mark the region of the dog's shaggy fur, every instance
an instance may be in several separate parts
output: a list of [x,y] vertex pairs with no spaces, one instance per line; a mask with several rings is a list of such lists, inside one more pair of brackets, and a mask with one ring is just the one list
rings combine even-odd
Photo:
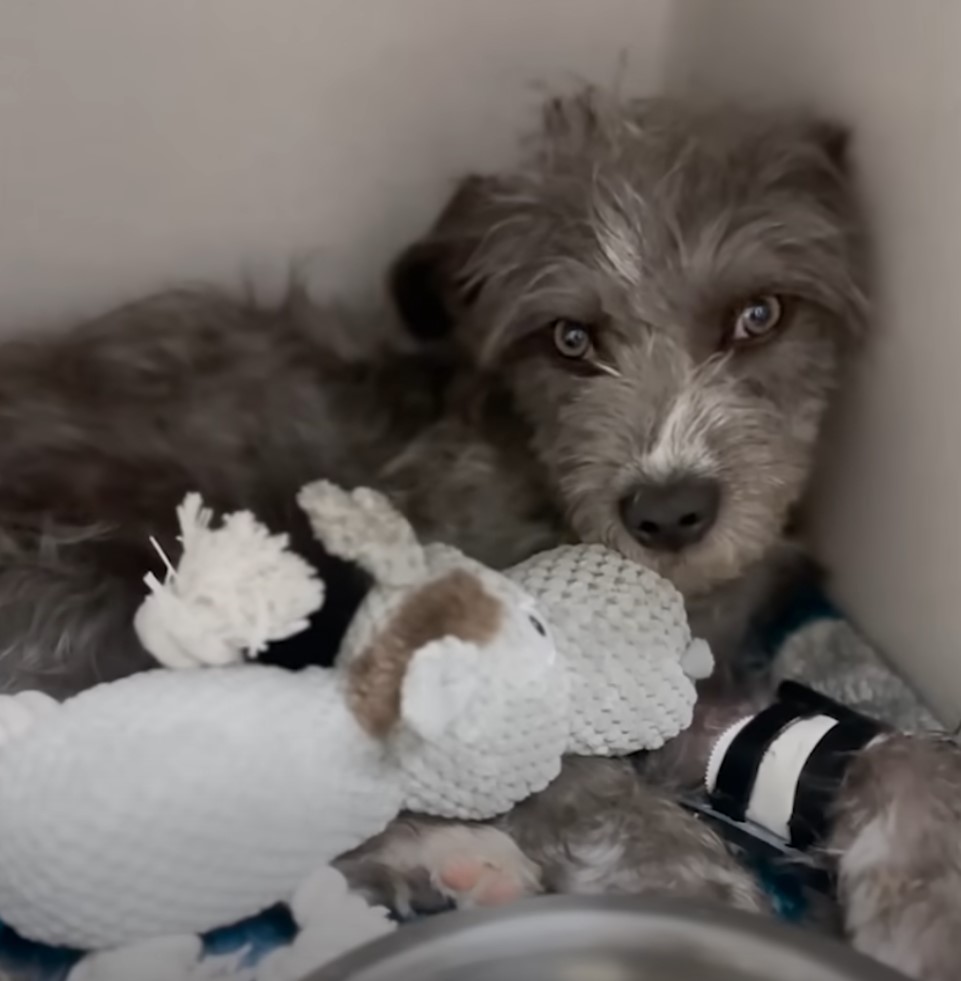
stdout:
[[[342,865],[357,885],[399,904],[430,905],[452,852],[487,864],[518,891],[675,891],[762,910],[764,899],[716,837],[648,784],[696,781],[707,737],[746,708],[731,686],[756,626],[800,560],[787,532],[810,475],[824,413],[846,357],[866,327],[867,293],[862,224],[846,167],[844,133],[817,120],[653,102],[617,104],[587,96],[551,103],[525,166],[512,174],[466,179],[433,229],[400,259],[391,275],[394,298],[414,341],[357,351],[358,327],[296,295],[277,311],[202,293],[169,294],[119,311],[60,338],[12,342],[0,355],[0,670],[6,691],[38,686],[60,696],[147,665],[129,625],[152,560],[149,535],[173,550],[171,518],[182,494],[197,488],[218,508],[248,506],[301,540],[293,493],[317,476],[383,488],[405,509],[423,536],[445,539],[498,566],[565,539],[604,541],[669,575],[684,592],[696,631],[709,639],[725,669],[705,696],[693,731],[640,764],[646,783],[625,763],[572,760],[556,785],[491,828],[460,829],[433,822],[402,822]],[[883,931],[882,957],[930,979],[946,979],[960,956],[961,871],[952,839],[961,799],[959,754],[919,742],[874,750],[862,766],[886,772],[886,797],[856,768],[840,802],[837,831],[846,926],[856,944],[869,949]],[[665,484],[688,488],[709,486],[712,503],[667,519],[700,530],[681,548],[651,539],[644,494]],[[900,835],[909,807],[926,818],[926,835]],[[944,859],[931,893],[918,884],[936,859]]]

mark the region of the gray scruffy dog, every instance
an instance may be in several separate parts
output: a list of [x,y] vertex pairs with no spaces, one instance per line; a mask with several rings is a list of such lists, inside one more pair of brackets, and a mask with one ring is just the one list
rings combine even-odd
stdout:
[[[444,539],[493,564],[506,565],[564,539],[604,541],[663,572],[683,590],[697,632],[709,639],[724,669],[707,689],[692,731],[638,764],[574,759],[554,786],[492,826],[456,826],[410,818],[341,863],[354,884],[399,907],[498,901],[537,890],[589,893],[667,891],[764,909],[757,887],[711,831],[673,803],[669,793],[699,780],[710,736],[764,696],[745,693],[737,666],[750,654],[751,633],[804,562],[787,533],[809,477],[825,409],[867,320],[864,235],[847,168],[844,132],[817,120],[649,101],[621,104],[588,95],[552,102],[523,167],[513,173],[465,179],[433,229],[401,257],[392,273],[392,292],[411,338],[359,351],[358,326],[296,294],[274,311],[207,293],[175,293],[136,304],[57,338],[11,341],[0,356],[0,606],[0,652],[5,690],[39,687],[59,696],[149,665],[130,630],[154,536],[171,552],[174,508],[186,490],[199,489],[217,508],[249,507],[300,538],[292,503],[298,486],[319,476],[385,489],[405,509],[423,536]],[[854,764],[838,801],[833,834],[845,931],[858,947],[923,979],[948,981],[961,959],[961,756],[948,742],[892,737],[870,748]]]

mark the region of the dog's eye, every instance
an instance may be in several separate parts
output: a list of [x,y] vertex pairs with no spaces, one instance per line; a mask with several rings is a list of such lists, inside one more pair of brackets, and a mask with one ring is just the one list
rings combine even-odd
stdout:
[[546,626],[534,615],[529,615],[529,619],[535,630],[543,637],[547,636]]
[[591,328],[584,324],[577,321],[565,319],[558,319],[552,324],[554,346],[563,357],[573,359],[582,359],[592,353],[594,347]]
[[731,342],[736,345],[749,344],[767,337],[781,322],[783,314],[783,303],[776,295],[763,295],[751,299],[737,310],[730,335]]

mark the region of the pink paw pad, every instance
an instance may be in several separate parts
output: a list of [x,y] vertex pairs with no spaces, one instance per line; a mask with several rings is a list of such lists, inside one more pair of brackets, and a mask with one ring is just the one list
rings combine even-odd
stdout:
[[451,859],[442,866],[438,877],[440,883],[445,890],[456,895],[462,903],[465,898],[472,905],[488,907],[504,905],[515,901],[523,897],[525,893],[522,883],[514,876],[494,865],[479,859]]

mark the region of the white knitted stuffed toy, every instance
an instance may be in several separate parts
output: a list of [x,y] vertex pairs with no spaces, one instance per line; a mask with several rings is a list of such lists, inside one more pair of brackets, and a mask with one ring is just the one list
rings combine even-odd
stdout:
[[[659,746],[689,725],[695,698],[693,681],[712,669],[707,647],[691,639],[681,598],[667,582],[601,546],[572,546],[551,551],[501,575],[445,546],[420,546],[407,522],[378,494],[320,482],[303,489],[299,500],[327,551],[365,567],[376,583],[351,622],[335,669],[309,668],[297,673],[247,662],[271,642],[302,630],[323,601],[323,585],[310,567],[246,513],[229,516],[216,528],[194,495],[180,509],[184,556],[163,584],[156,580],[135,621],[143,643],[168,667],[97,687],[60,705],[37,693],[0,697],[0,919],[36,941],[95,951],[139,943],[156,962],[158,938],[195,935],[292,899],[309,941],[303,895],[337,877],[326,863],[377,833],[402,809],[462,819],[490,819],[546,785],[558,774],[563,753],[620,754]],[[78,967],[77,978],[126,977],[132,966],[124,951],[108,950]],[[322,933],[328,956],[338,953],[328,899]],[[389,929],[382,913],[371,912],[370,933]]]

